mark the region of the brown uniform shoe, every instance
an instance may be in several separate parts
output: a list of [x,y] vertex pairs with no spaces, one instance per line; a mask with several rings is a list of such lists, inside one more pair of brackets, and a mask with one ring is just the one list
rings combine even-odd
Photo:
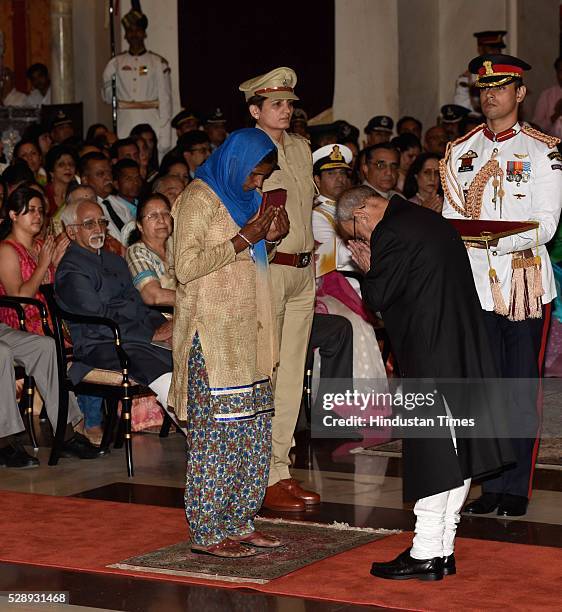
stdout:
[[291,494],[281,483],[281,481],[271,486],[267,487],[263,503],[264,508],[277,511],[288,512],[303,512],[306,508],[305,502]]
[[292,478],[288,479],[280,480],[278,484],[295,497],[303,501],[307,506],[319,504],[321,500],[320,497],[317,493],[303,489],[295,479]]

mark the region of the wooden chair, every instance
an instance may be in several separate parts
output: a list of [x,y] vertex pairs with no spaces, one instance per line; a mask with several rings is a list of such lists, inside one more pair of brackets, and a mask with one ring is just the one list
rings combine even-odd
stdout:
[[[21,398],[19,404],[20,409],[32,446],[36,452],[39,448],[35,431],[33,419],[33,404],[35,385],[33,377],[27,374],[24,368],[20,366],[15,367],[16,379],[23,378],[24,384]],[[0,296],[0,306],[12,309],[17,313],[20,331],[28,333],[26,326],[26,317],[24,309],[21,304],[33,305],[38,308],[44,325],[44,331],[47,320],[46,317],[46,311],[43,304],[37,300],[12,296]]]
[[[71,313],[62,309],[55,301],[53,285],[42,285],[40,289],[47,302],[53,325],[54,338],[57,345],[57,355],[61,380],[61,387],[67,392],[67,401],[62,409],[65,413],[64,421],[59,417],[59,424],[66,423],[68,411],[68,392],[100,397],[104,400],[106,417],[100,448],[107,450],[112,439],[120,400],[122,408],[121,418],[113,448],[121,448],[125,444],[127,471],[129,478],[134,475],[131,423],[132,398],[154,394],[148,387],[140,384],[129,376],[130,359],[123,347],[120,329],[117,323],[109,318]],[[93,324],[108,327],[113,333],[113,346],[120,365],[120,370],[93,369],[77,384],[73,384],[68,375],[68,370],[73,361],[72,349],[65,346],[64,322],[71,322],[77,324]],[[54,448],[60,449],[64,435],[64,424],[61,431],[59,426],[56,433],[57,443]],[[58,459],[56,455],[52,457],[55,465]]]

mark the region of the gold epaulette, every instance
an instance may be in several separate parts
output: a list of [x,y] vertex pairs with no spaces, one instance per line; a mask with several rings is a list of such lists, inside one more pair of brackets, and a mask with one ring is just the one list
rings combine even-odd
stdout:
[[561,142],[559,138],[552,136],[546,134],[526,124],[522,124],[521,131],[525,134],[546,144],[550,148],[554,148]]

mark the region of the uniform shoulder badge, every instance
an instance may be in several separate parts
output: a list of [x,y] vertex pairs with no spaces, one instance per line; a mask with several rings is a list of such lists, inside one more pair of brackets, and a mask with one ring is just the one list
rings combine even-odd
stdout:
[[556,137],[548,135],[525,124],[522,124],[521,131],[528,136],[544,143],[550,148],[554,148],[556,146],[560,143],[560,139]]

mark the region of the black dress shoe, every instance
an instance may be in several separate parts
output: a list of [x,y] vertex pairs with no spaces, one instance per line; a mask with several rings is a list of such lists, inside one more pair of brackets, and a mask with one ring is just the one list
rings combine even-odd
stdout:
[[59,455],[64,458],[75,457],[82,459],[93,459],[107,454],[110,450],[104,450],[97,446],[92,444],[86,437],[79,433],[75,433],[71,438],[64,442]]
[[436,557],[431,559],[421,560],[415,559],[410,556],[410,548],[408,548],[395,559],[393,561],[381,563],[376,562],[372,564],[370,573],[374,576],[386,579],[398,580],[417,579],[425,581],[435,581],[443,579],[443,557]]
[[497,516],[522,516],[526,514],[528,503],[528,498],[524,496],[520,496],[508,494],[504,494],[501,499],[497,512]]
[[443,575],[456,575],[456,566],[454,554],[452,554],[447,556],[443,557]]
[[463,510],[463,512],[470,514],[487,514],[493,512],[499,505],[502,496],[500,494],[492,493],[484,493],[477,499],[467,504]]
[[20,441],[18,440],[12,442],[9,446],[0,449],[0,466],[10,468],[19,468],[21,469],[34,468],[39,466],[39,459],[28,454]]

